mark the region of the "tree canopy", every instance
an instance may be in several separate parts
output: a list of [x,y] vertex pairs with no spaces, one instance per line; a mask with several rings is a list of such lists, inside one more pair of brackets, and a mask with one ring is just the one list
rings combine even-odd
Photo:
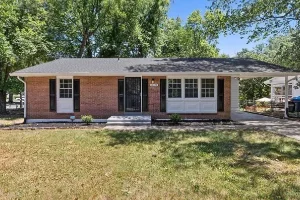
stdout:
[[273,36],[284,33],[288,33],[292,29],[299,29],[300,21],[300,0],[210,0],[212,3],[211,8],[212,10],[219,9],[225,14],[226,18],[226,27],[228,31],[234,32],[238,32],[244,35],[249,35],[249,39],[250,41],[268,37],[269,36]]
[[212,12],[208,11],[202,16],[198,10],[196,10],[189,16],[185,25],[180,18],[172,19],[168,19],[165,24],[162,30],[162,38],[163,44],[161,50],[161,57],[218,57],[219,51],[216,47],[216,40],[218,39],[219,35],[217,31],[215,33],[212,29],[210,24],[215,20],[221,18],[218,14],[214,18]]
[[[244,58],[250,58],[259,60],[287,67],[300,69],[299,60],[296,56],[300,53],[292,47],[295,45],[295,41],[293,39],[293,34],[289,34],[287,35],[283,35],[270,38],[268,42],[260,44],[250,50],[248,49],[244,49],[237,53],[237,57]],[[259,78],[242,80],[240,83],[240,100],[251,100],[269,96],[270,92],[270,88],[262,82],[272,77],[267,77],[265,78]]]
[[0,114],[6,111],[5,103],[6,99],[6,92],[15,84],[12,84],[13,80],[9,78],[9,73],[15,70],[33,65],[47,59],[47,56],[49,52],[50,44],[46,38],[46,23],[47,13],[43,5],[41,0],[25,0],[21,1],[5,0],[0,1]]
[[0,108],[0,114],[5,112],[6,92],[18,92],[23,89],[22,84],[18,82],[16,78],[9,77],[10,72],[36,64],[63,57],[76,57],[80,58],[105,57],[218,57],[219,51],[216,47],[220,29],[225,27],[225,17],[219,10],[206,12],[202,16],[199,11],[192,12],[185,24],[179,19],[167,19],[167,13],[169,6],[169,0],[24,0],[20,1],[10,0],[1,0],[0,5]]

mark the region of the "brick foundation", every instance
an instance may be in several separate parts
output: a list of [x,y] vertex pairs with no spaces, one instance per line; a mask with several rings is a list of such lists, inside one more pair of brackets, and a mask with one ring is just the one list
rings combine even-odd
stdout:
[[[49,79],[55,79],[55,77],[29,77],[25,79],[27,86],[26,98],[27,98],[26,104],[27,108],[27,119],[68,119],[70,115],[74,115],[79,119],[81,115],[90,114],[96,119],[105,119],[113,115],[121,115],[125,112],[118,112],[118,79],[122,79],[125,77],[74,77],[74,79],[80,79],[80,112],[61,114],[55,112],[51,112],[49,104],[50,103],[49,96]],[[160,86],[156,87],[150,87],[150,84],[153,78],[156,83],[160,84],[160,79],[164,79],[167,77],[161,76],[160,77],[142,77],[148,79],[148,104],[149,112],[146,113],[152,115],[153,118],[162,119],[170,118],[168,114],[160,112]],[[217,79],[224,79],[225,88],[224,105],[225,109],[224,112],[219,112],[215,114],[182,114],[181,116],[185,119],[230,119],[231,97],[230,99],[231,83],[231,78],[228,76],[220,77]]]

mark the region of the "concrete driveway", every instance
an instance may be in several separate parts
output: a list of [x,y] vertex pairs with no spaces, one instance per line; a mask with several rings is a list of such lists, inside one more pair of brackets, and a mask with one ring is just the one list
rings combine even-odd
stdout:
[[281,121],[285,121],[284,119],[280,119],[267,116],[257,114],[247,113],[249,112],[236,111],[231,113],[231,119],[234,121],[277,121],[275,122]]
[[266,130],[278,133],[279,134],[287,136],[295,139],[300,140],[300,121],[295,121],[284,119],[282,119],[255,114],[245,112],[237,111],[238,112],[233,112],[231,116],[233,121],[241,122],[241,123],[250,128],[257,128]]
[[284,119],[280,119],[261,115],[244,112],[233,112],[232,115],[232,120],[240,123],[229,125],[215,125],[193,126],[177,126],[179,127],[173,126],[106,126],[105,129],[114,130],[143,130],[147,129],[156,130],[176,130],[180,131],[195,130],[237,130],[235,129],[243,130],[250,129],[271,131],[272,132],[296,139],[300,141],[300,121],[293,121]]

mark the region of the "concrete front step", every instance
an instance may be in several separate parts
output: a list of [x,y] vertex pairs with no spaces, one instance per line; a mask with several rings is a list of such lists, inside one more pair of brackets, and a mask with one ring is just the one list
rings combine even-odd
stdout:
[[125,115],[127,116],[111,116],[111,117],[107,119],[107,125],[141,125],[151,125],[151,116],[147,115],[148,116],[131,116]]

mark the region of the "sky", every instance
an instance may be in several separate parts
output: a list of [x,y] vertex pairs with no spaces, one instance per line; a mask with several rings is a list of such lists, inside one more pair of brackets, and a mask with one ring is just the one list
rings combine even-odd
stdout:
[[[194,11],[196,10],[200,10],[201,14],[204,14],[211,2],[207,0],[172,0],[168,14],[168,16],[174,18],[179,17],[185,22],[190,14]],[[229,55],[231,56],[235,56],[237,52],[241,51],[244,47],[245,48],[251,49],[258,44],[263,43],[263,41],[258,42],[254,43],[254,42],[247,44],[247,37],[243,36],[246,38],[241,39],[242,36],[238,34],[233,34],[235,35],[220,36],[217,47],[220,49],[220,53],[224,53]]]

